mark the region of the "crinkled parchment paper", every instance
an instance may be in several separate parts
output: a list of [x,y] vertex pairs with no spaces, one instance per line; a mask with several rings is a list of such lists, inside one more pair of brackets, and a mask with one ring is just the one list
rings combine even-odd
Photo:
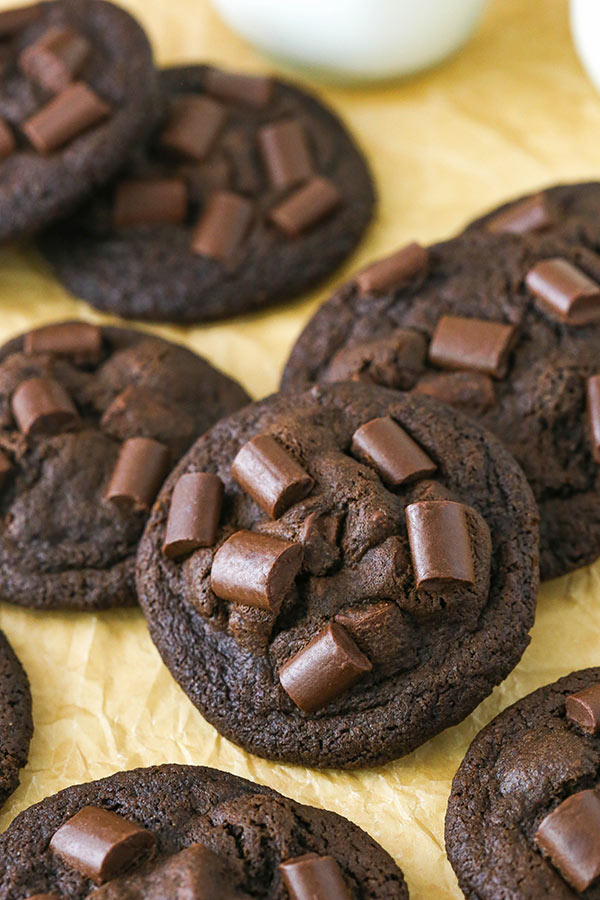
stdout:
[[[470,741],[484,724],[510,702],[576,668],[600,663],[600,564],[543,587],[531,645],[515,672],[461,725],[447,731],[405,759],[371,771],[321,773],[253,758],[222,738],[201,717],[174,682],[150,640],[141,613],[131,610],[92,615],[31,612],[0,605],[0,621],[29,673],[34,699],[35,734],[21,786],[0,814],[0,825],[5,828],[18,811],[64,786],[139,765],[180,762],[211,765],[269,785],[301,801],[339,811],[367,830],[398,860],[406,874],[413,899],[461,897],[443,849],[443,820],[451,778]],[[495,0],[474,40],[453,61],[409,82],[364,90],[321,89],[323,96],[343,115],[371,160],[380,193],[379,218],[340,278],[375,256],[414,238],[429,241],[449,235],[472,216],[506,197],[549,183],[600,176],[600,102],[578,64],[569,39],[566,0]],[[286,353],[308,317],[333,286],[334,280],[317,293],[277,310],[216,325],[186,329],[159,327],[157,333],[188,344],[244,383],[256,398],[275,390]],[[226,30],[204,0],[121,0],[148,28],[161,64],[205,59],[260,72],[272,70],[270,64]],[[0,340],[41,322],[77,315],[92,321],[108,321],[67,296],[32,249],[0,249]]]

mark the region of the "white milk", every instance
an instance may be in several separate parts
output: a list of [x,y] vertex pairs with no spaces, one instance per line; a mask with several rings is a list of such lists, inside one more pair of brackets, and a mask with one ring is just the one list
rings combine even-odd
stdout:
[[575,45],[582,63],[595,86],[600,90],[600,0],[571,0],[571,28]]

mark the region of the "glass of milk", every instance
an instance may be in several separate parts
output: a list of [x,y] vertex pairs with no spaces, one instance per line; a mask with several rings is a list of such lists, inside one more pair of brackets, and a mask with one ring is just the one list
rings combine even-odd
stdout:
[[600,55],[599,51],[600,33],[600,0],[571,0],[570,13],[572,34],[580,59],[590,78],[600,91]]

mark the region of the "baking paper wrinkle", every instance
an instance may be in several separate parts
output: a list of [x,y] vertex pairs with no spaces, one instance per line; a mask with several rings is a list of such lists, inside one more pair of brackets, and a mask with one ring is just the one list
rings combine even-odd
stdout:
[[[249,755],[217,734],[190,703],[162,663],[138,610],[120,610],[102,614],[42,613],[0,605],[0,622],[28,671],[32,686],[36,730],[20,787],[0,815],[0,826],[4,828],[21,809],[70,784],[101,777],[123,768],[167,762],[206,764],[264,783],[299,800],[343,813],[371,833],[400,862],[415,900],[454,900],[461,896],[443,850],[444,814],[452,777],[472,738],[496,713],[526,693],[577,668],[600,663],[600,563],[542,587],[531,645],[513,674],[461,724],[444,732],[406,758],[372,770],[353,772],[316,771],[269,762]],[[339,273],[311,295],[271,311],[193,328],[142,325],[162,336],[189,345],[243,383],[255,398],[275,391],[287,353],[307,319],[338,282],[367,263],[414,239],[426,242],[447,238],[473,216],[508,198],[555,182],[596,178],[599,171],[600,100],[586,80],[569,42],[567,0],[495,0],[476,38],[460,55],[432,72],[403,83],[367,90],[316,88],[344,118],[369,156],[380,195],[378,215],[362,245]],[[256,72],[274,69],[218,22],[205,0],[121,0],[149,29],[162,65],[203,59]],[[34,249],[11,246],[0,248],[0,341],[40,323],[76,316],[94,322],[115,321],[68,297]]]

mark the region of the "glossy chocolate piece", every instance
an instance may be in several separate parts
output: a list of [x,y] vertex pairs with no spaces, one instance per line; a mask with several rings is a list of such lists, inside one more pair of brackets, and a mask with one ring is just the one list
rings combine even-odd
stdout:
[[49,325],[27,332],[24,338],[24,353],[28,355],[45,354],[61,357],[68,357],[77,362],[88,363],[98,362],[102,353],[102,333],[100,327],[82,322],[66,322]]
[[54,434],[72,427],[78,421],[78,413],[72,401],[60,383],[50,378],[34,377],[23,382],[18,386],[13,394],[11,402],[12,411],[19,428],[26,436],[42,434]]
[[600,796],[596,790],[583,790],[567,798],[552,812],[543,819],[536,833],[536,843],[549,857],[551,862],[560,872],[566,881],[581,893],[596,883],[600,877]]
[[600,684],[595,684],[575,694],[566,697],[565,706],[567,719],[586,733],[591,734],[598,734],[600,730]]
[[485,228],[492,233],[509,233],[518,235],[527,233],[544,231],[556,224],[556,220],[545,193],[539,193],[515,204],[488,220]]
[[587,379],[586,387],[587,405],[587,413],[592,453],[596,462],[600,463],[600,375],[596,375]]
[[209,154],[225,122],[227,113],[223,106],[210,98],[192,95],[178,97],[174,102],[166,125],[158,138],[159,146],[179,157],[199,161],[203,161]]
[[2,488],[8,480],[14,469],[13,463],[10,459],[4,452],[0,451],[0,488]]
[[357,429],[352,438],[351,452],[353,456],[375,468],[384,483],[390,486],[395,487],[433,474],[438,467],[415,441],[390,417],[374,418]]
[[149,510],[169,470],[170,455],[169,450],[164,444],[149,438],[135,437],[125,441],[122,446],[105,496],[107,500],[123,505],[132,505],[137,508]]
[[413,388],[414,392],[429,395],[448,405],[463,409],[467,412],[473,412],[482,413],[495,405],[496,399],[493,382],[489,375],[476,372],[453,372],[441,374],[428,374]]
[[308,495],[314,486],[314,481],[296,461],[270,434],[257,435],[240,449],[233,462],[231,470],[233,476],[240,485],[271,518],[275,519],[282,515],[288,508]]
[[256,532],[242,530],[235,533],[220,547],[213,559],[211,574],[211,586],[214,593],[222,599],[236,603],[278,612],[282,602],[292,587],[301,567],[303,553],[301,545]]
[[65,89],[74,78],[80,74],[91,53],[91,44],[84,36],[68,27],[52,27],[22,51],[19,57],[20,67],[29,80],[33,81],[48,92],[57,93]]
[[321,176],[316,176],[307,183],[294,192],[281,203],[271,210],[269,217],[274,224],[288,237],[297,237],[330,214],[342,204],[343,198],[337,187],[329,180]]
[[112,215],[113,225],[116,229],[142,225],[178,224],[184,221],[187,211],[187,185],[182,178],[167,178],[137,179],[121,181],[116,188]]
[[37,20],[41,14],[42,9],[41,4],[36,4],[12,8],[4,11],[0,13],[0,40],[11,37]]
[[429,358],[431,362],[443,369],[475,371],[492,376],[498,379],[504,378],[507,372],[509,354],[516,337],[516,329],[513,325],[478,319],[447,315],[440,318],[430,343]]
[[467,508],[464,504],[451,501],[442,500],[438,501],[423,501],[411,504],[406,509],[406,520],[413,567],[417,588],[434,589],[447,585],[473,586],[475,581],[473,550],[468,527]]
[[223,497],[223,485],[219,477],[213,474],[200,472],[181,475],[176,483],[172,495],[165,537],[162,552],[167,558],[176,559],[199,548],[212,546],[216,538]]
[[330,856],[320,856],[314,853],[310,853],[282,862],[279,867],[283,881],[291,900],[350,900],[351,895],[342,875],[341,870],[336,860]]
[[205,255],[225,263],[233,258],[241,246],[250,226],[253,215],[253,204],[245,198],[232,192],[224,191],[213,194],[194,231],[191,246],[192,252]]
[[402,287],[416,277],[425,274],[428,264],[428,250],[414,241],[393,254],[372,264],[361,271],[355,276],[354,280],[359,290],[363,293],[374,293],[378,294]]
[[600,286],[583,272],[563,258],[552,258],[541,261],[529,271],[525,279],[528,289],[540,302],[543,307],[560,320],[573,325],[583,325],[600,320]]
[[286,190],[304,182],[313,175],[313,165],[303,126],[299,120],[293,120],[287,119],[263,126],[258,133],[258,142],[265,167],[272,185],[277,190]]
[[235,102],[257,108],[261,108],[267,105],[272,97],[274,85],[269,77],[248,75],[225,71],[218,69],[208,68],[204,75],[204,89],[213,96],[229,102]]
[[95,882],[101,884],[119,875],[142,860],[149,857],[154,851],[155,839],[153,834],[141,826],[103,808],[87,806],[65,822],[54,834],[50,842],[50,849],[67,864]]
[[49,154],[60,148],[93,126],[97,125],[111,114],[111,107],[83,82],[75,82],[69,86],[27,120],[22,127],[25,134],[37,151],[43,154]]
[[0,162],[12,155],[16,149],[16,141],[12,130],[9,124],[4,119],[0,118]]
[[384,674],[392,674],[400,669],[409,668],[417,662],[416,647],[416,637],[408,616],[392,601],[385,600],[362,605],[336,614],[335,621],[343,626],[354,640],[359,648],[368,658],[373,666],[377,666]]
[[371,662],[360,650],[345,628],[338,623],[329,623],[307,645],[288,660],[282,667],[279,674],[281,685],[296,705],[304,712],[311,713],[321,708],[344,693],[362,677],[372,669]]

